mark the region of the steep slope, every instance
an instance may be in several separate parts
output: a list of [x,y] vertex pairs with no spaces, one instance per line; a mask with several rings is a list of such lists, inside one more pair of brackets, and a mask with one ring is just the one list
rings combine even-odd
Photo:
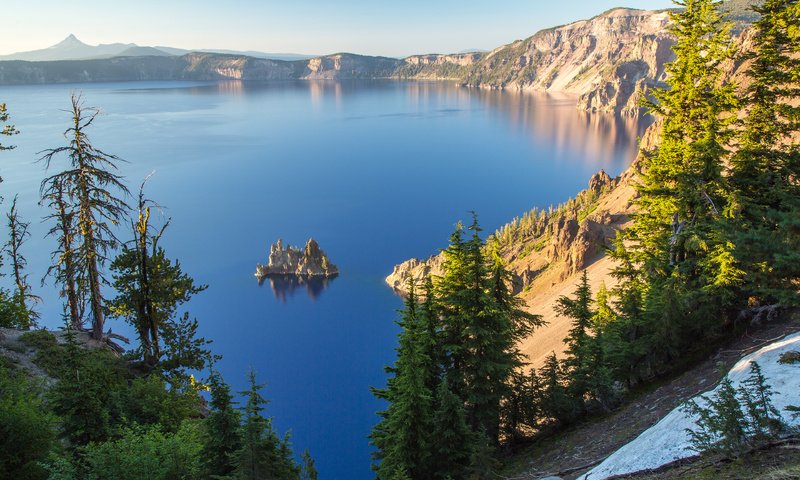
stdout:
[[[559,296],[572,294],[577,280],[577,274],[586,268],[591,285],[594,290],[604,281],[608,287],[613,286],[613,279],[609,274],[614,264],[603,255],[616,233],[628,223],[636,193],[634,188],[640,157],[619,177],[612,179],[602,170],[591,178],[588,188],[566,203],[548,210],[535,209],[514,220],[494,233],[491,241],[495,242],[513,277],[515,291],[526,302],[529,311],[541,315],[548,323],[522,342],[521,348],[534,366],[539,366],[550,352],[560,353],[564,350],[563,340],[571,325],[568,319],[559,317],[555,312],[554,306]],[[396,266],[386,280],[387,284],[397,291],[403,293],[410,277],[419,282],[428,274],[441,274],[441,254],[424,260],[411,259]],[[641,147],[647,151],[659,143],[659,125],[650,126],[643,137]]]
[[[692,450],[688,430],[696,427],[697,417],[676,407],[655,425],[618,450],[589,472],[579,478],[583,480],[601,480],[626,474],[657,468],[672,462],[694,456],[696,453]],[[765,346],[743,358],[733,366],[727,376],[735,389],[741,388],[750,374],[750,365],[754,362],[758,363],[774,392],[772,402],[786,424],[792,426],[800,425],[800,418],[786,411],[786,407],[800,403],[800,378],[798,365],[779,362],[782,354],[800,351],[800,334],[795,334]],[[703,393],[707,397],[712,397],[720,390],[718,385],[714,390]],[[693,399],[702,407],[708,403],[698,396]]]
[[398,71],[398,76],[417,78],[446,78],[471,86],[496,89],[549,91],[574,94],[580,96],[579,108],[591,111],[615,111],[633,115],[638,114],[640,97],[652,86],[661,84],[665,78],[664,65],[673,58],[671,48],[674,43],[668,32],[669,16],[666,11],[652,11],[618,8],[589,19],[541,31],[530,37],[498,48],[488,53],[465,55],[434,55],[409,57]]

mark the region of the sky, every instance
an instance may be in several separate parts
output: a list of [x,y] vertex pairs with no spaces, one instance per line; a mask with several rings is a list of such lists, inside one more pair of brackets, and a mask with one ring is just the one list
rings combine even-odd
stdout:
[[541,29],[591,17],[611,8],[625,6],[646,9],[669,8],[673,3],[669,0],[399,0],[216,0],[5,0],[3,4],[1,54],[45,48],[59,42],[72,33],[85,43],[134,43],[145,46],[166,46],[189,49],[209,48],[284,53],[323,54],[344,52],[401,57],[412,54],[457,52],[472,49],[490,49],[531,35]]

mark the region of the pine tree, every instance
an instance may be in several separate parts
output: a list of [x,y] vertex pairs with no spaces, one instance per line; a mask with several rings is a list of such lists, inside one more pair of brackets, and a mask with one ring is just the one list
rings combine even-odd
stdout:
[[272,427],[272,419],[263,417],[264,406],[269,402],[259,393],[263,386],[256,383],[255,372],[251,369],[249,376],[250,389],[241,393],[247,397],[247,402],[244,408],[242,434],[242,446],[235,457],[235,469],[234,478],[242,480],[300,480],[300,467],[293,461],[287,437],[280,439]]
[[204,462],[206,478],[212,479],[219,478],[227,478],[235,472],[235,454],[239,451],[241,444],[240,416],[234,407],[235,403],[230,392],[230,387],[226,384],[217,371],[212,369],[209,381],[209,386],[211,395],[210,412],[205,421],[206,433],[202,456]]
[[29,223],[21,220],[18,213],[17,204],[17,197],[15,196],[10,210],[7,215],[9,231],[9,238],[3,249],[10,261],[16,288],[13,298],[19,309],[23,314],[19,320],[18,328],[27,329],[35,326],[39,317],[38,313],[33,309],[33,305],[41,301],[40,297],[30,292],[31,288],[27,281],[27,276],[24,272],[27,262],[21,251],[23,245],[30,236],[28,231]]
[[583,399],[589,391],[593,376],[592,351],[595,339],[590,335],[596,312],[592,310],[592,296],[587,273],[584,269],[580,282],[576,288],[573,298],[563,296],[559,298],[556,309],[559,314],[572,319],[572,327],[564,341],[567,345],[566,356],[564,363],[568,370],[570,378],[570,390],[576,399]]
[[441,381],[444,360],[441,345],[440,308],[431,276],[427,275],[423,280],[422,289],[422,295],[417,312],[422,331],[420,338],[422,352],[427,361],[428,369],[425,382],[427,388],[432,394],[436,392]]
[[742,100],[746,115],[737,138],[738,150],[731,160],[730,181],[735,193],[729,212],[736,250],[735,257],[746,273],[747,288],[762,303],[778,301],[790,305],[798,303],[796,283],[800,277],[800,186],[796,181],[800,173],[800,148],[793,139],[800,130],[800,62],[799,51],[800,13],[795,0],[766,0],[752,7],[761,17],[754,25],[753,47],[745,56],[751,62],[747,72],[750,82]]
[[81,285],[85,284],[86,280],[83,267],[79,262],[79,257],[76,251],[75,239],[78,235],[75,222],[76,212],[71,204],[70,194],[62,181],[54,181],[44,186],[46,189],[40,192],[40,203],[46,202],[53,212],[45,218],[56,222],[48,232],[46,236],[56,236],[58,247],[51,255],[51,259],[54,263],[49,267],[45,277],[52,276],[57,284],[61,286],[60,297],[66,297],[70,328],[77,330],[83,329],[83,315],[86,301],[85,290]]
[[122,182],[122,178],[114,173],[119,158],[101,151],[92,145],[86,132],[100,113],[97,109],[85,108],[82,96],[73,94],[71,98],[72,125],[65,131],[65,136],[70,139],[68,145],[48,150],[41,159],[47,169],[58,155],[66,154],[69,159],[69,165],[67,169],[45,179],[42,183],[41,192],[48,191],[53,184],[59,183],[72,194],[77,212],[77,223],[80,240],[76,252],[80,262],[87,272],[87,293],[92,315],[92,337],[97,340],[102,339],[105,319],[102,286],[104,279],[101,270],[108,258],[108,252],[118,244],[112,228],[125,217],[128,207],[118,195],[129,195],[128,189]]
[[472,458],[475,447],[475,436],[466,422],[466,413],[463,402],[452,392],[446,382],[441,382],[436,393],[436,410],[434,414],[432,438],[436,439],[432,446],[433,476],[434,480],[462,480],[466,478],[468,467]]
[[608,253],[618,264],[611,273],[620,283],[612,292],[615,299],[616,320],[607,326],[605,338],[606,350],[606,363],[614,378],[622,380],[630,387],[650,375],[646,361],[650,344],[644,310],[644,300],[646,289],[643,273],[634,264],[631,253],[625,245],[625,235],[619,231],[613,242],[613,247]]
[[635,327],[645,330],[639,334],[648,338],[647,349],[651,366],[676,364],[676,355],[697,344],[698,339],[711,338],[725,321],[725,312],[741,301],[737,292],[741,285],[743,273],[732,255],[735,247],[728,237],[723,216],[729,203],[730,188],[723,174],[735,105],[734,86],[723,82],[722,64],[731,57],[729,26],[721,17],[718,0],[685,0],[675,2],[681,9],[671,13],[673,33],[677,40],[673,49],[677,58],[667,66],[669,87],[654,91],[655,100],[649,104],[651,112],[662,120],[662,142],[655,152],[648,152],[645,157],[633,225],[625,232],[631,264],[638,270],[636,277],[622,284],[625,289],[638,289],[638,293],[626,292],[628,300],[641,295],[644,321]]
[[753,361],[750,364],[751,373],[739,388],[739,396],[747,414],[747,432],[753,443],[758,444],[778,437],[785,429],[781,416],[771,399],[773,391],[757,362]]
[[565,377],[563,369],[554,352],[546,358],[545,363],[540,370],[541,388],[541,398],[539,402],[542,417],[546,419],[550,419],[558,423],[567,424],[573,421],[576,417],[579,406],[579,400],[571,395],[568,391],[567,385],[565,385]]
[[[112,261],[113,285],[118,294],[108,305],[110,316],[126,318],[137,330],[145,363],[154,367],[162,357],[161,335],[165,330],[174,333],[181,324],[173,319],[176,309],[194,295],[206,289],[205,285],[195,286],[193,279],[182,271],[180,263],[169,260],[159,242],[169,224],[169,220],[157,231],[153,231],[150,221],[151,209],[155,204],[144,197],[144,188],[149,176],[141,185],[138,197],[138,218],[133,224],[134,239],[124,245],[119,255]],[[195,365],[184,365],[202,369],[202,365],[195,363],[201,358],[193,358]],[[184,327],[190,326],[188,316],[184,318]],[[177,368],[183,365],[173,365]]]
[[593,329],[602,330],[614,321],[616,317],[614,312],[610,305],[611,295],[604,281],[602,281],[596,294],[594,303],[595,307],[595,314],[593,320]]
[[48,392],[50,406],[53,412],[60,417],[62,434],[74,448],[93,442],[100,442],[105,440],[112,434],[114,413],[112,409],[115,397],[121,385],[125,380],[115,365],[106,361],[105,354],[85,350],[79,347],[75,338],[75,332],[67,327],[66,336],[65,355],[61,366],[62,370],[56,383]]
[[306,448],[302,455],[302,462],[301,480],[318,480],[318,472],[315,466],[315,463],[308,450]]
[[419,305],[417,300],[414,283],[410,281],[404,309],[401,314],[399,342],[397,359],[393,368],[387,370],[395,375],[389,382],[388,389],[375,393],[390,402],[387,410],[381,413],[383,419],[375,428],[372,435],[372,442],[378,449],[376,457],[381,462],[373,467],[379,479],[390,479],[401,473],[414,478],[428,478],[432,475],[431,458],[431,445],[435,440],[431,435],[432,427],[433,393],[427,386],[430,360],[425,353],[427,331],[418,314]]
[[463,239],[463,226],[460,221],[451,235],[448,247],[442,251],[443,259],[442,267],[443,271],[442,277],[435,281],[435,294],[438,304],[441,317],[442,330],[441,335],[441,351],[444,376],[454,394],[461,398],[465,397],[466,386],[463,371],[467,353],[463,344],[463,333],[467,316],[464,307],[467,303],[466,296],[468,292],[466,262],[465,243]]

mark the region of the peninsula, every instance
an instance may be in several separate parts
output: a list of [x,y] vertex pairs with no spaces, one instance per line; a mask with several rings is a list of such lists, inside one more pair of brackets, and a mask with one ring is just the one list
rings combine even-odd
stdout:
[[337,276],[339,272],[337,267],[330,262],[325,252],[321,250],[317,242],[311,237],[303,249],[288,245],[284,247],[282,239],[271,245],[268,265],[257,264],[255,276],[260,280],[270,276],[289,275],[303,277],[322,277],[329,278]]

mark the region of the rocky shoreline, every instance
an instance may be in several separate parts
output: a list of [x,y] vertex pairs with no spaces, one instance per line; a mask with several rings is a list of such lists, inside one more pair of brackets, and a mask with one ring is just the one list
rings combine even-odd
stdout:
[[267,277],[276,276],[318,277],[331,278],[339,275],[338,267],[331,262],[315,240],[310,238],[303,249],[288,245],[284,247],[283,241],[280,239],[270,247],[270,253],[267,265],[257,264],[255,275],[260,281]]

